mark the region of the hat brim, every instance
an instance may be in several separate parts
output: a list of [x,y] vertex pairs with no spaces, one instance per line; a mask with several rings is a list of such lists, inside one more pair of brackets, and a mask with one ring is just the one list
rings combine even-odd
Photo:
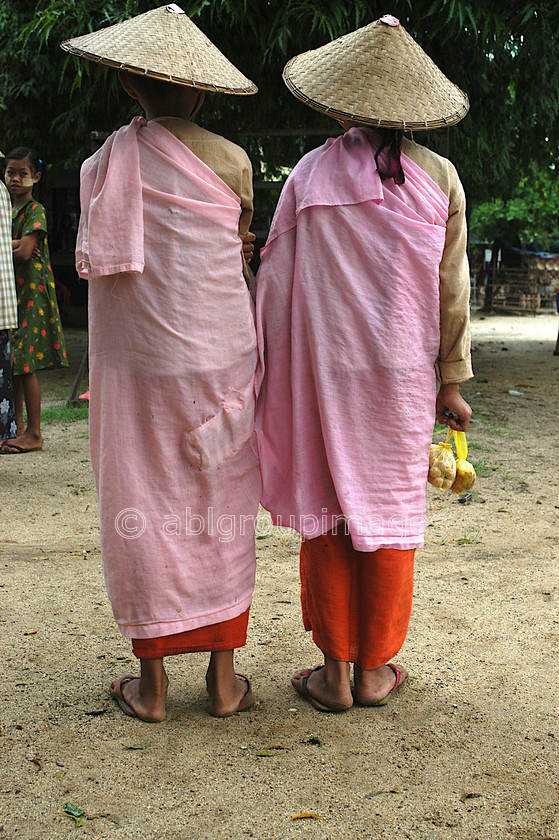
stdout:
[[469,109],[468,96],[451,82],[399,23],[387,25],[382,19],[318,48],[296,56],[287,63],[283,71],[284,82],[294,96],[312,109],[339,120],[349,120],[373,127],[407,130],[429,130],[454,125],[465,117]]
[[60,44],[61,49],[71,54],[98,64],[107,66],[116,69],[120,69],[140,75],[179,85],[187,86],[206,91],[236,95],[252,95],[258,92],[258,87],[253,83],[248,86],[236,88],[195,79],[188,79],[168,73],[154,71],[115,59],[105,58],[79,49],[72,45],[69,40]]
[[258,91],[257,86],[234,66],[193,22],[180,7],[172,4],[154,9],[111,26],[64,41],[60,46],[66,52],[96,63],[180,85],[208,91],[237,95],[252,95]]

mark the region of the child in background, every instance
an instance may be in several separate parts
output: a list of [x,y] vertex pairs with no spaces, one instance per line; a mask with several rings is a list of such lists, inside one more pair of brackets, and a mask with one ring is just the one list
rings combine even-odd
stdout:
[[14,271],[12,253],[11,210],[10,197],[4,184],[0,182],[0,441],[17,435],[16,428],[13,393],[10,342],[10,331],[17,326],[17,307]]
[[[43,443],[40,426],[41,412],[41,397],[40,386],[36,371],[44,369],[62,367],[68,364],[57,302],[48,246],[46,215],[43,205],[34,200],[32,193],[34,185],[39,182],[46,169],[37,151],[27,147],[18,147],[7,154],[4,179],[13,201],[12,218],[12,236],[13,258],[15,263],[18,312],[18,326],[12,333],[13,386],[17,429],[17,437],[4,440],[0,446],[0,454],[20,454],[42,449]],[[24,400],[27,413],[27,426],[24,425],[23,408]]]

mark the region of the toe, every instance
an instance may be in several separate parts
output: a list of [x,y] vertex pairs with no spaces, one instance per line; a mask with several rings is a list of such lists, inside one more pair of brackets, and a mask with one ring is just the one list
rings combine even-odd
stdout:
[[291,681],[292,685],[296,687],[301,687],[303,679],[310,676],[312,669],[301,669],[293,674]]
[[392,687],[389,691],[393,691],[400,685],[408,678],[409,674],[406,668],[402,666],[392,663],[383,667],[389,668],[389,669],[393,677],[393,683]]

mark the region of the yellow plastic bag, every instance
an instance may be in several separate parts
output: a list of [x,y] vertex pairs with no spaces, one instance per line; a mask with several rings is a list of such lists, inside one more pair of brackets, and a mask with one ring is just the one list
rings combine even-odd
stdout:
[[456,478],[456,463],[451,444],[447,443],[431,444],[429,458],[429,465],[428,482],[438,489],[445,490],[451,488]]
[[[473,465],[467,460],[468,450],[465,432],[453,431],[457,455],[456,468],[456,478],[450,488],[457,495],[469,490],[474,486],[476,479],[476,474]],[[447,441],[449,441],[451,434],[450,428],[447,435]]]
[[[431,444],[430,448],[428,482],[437,488],[443,490],[450,489],[457,495],[469,490],[475,485],[476,475],[473,465],[467,461],[468,450],[465,432],[453,431],[449,427],[445,443]],[[453,435],[457,454],[456,460],[453,451],[451,441]]]

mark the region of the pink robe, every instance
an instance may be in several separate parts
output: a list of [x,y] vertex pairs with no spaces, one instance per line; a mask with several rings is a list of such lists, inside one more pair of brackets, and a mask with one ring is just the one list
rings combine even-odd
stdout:
[[91,454],[99,498],[102,555],[106,584],[116,621],[123,634],[135,638],[156,638],[227,620],[243,613],[251,603],[255,574],[254,524],[261,487],[253,432],[256,347],[253,309],[243,276],[238,224],[241,202],[228,186],[181,142],[158,123],[137,118],[110,137],[103,147],[83,165],[81,179],[82,212],[77,249],[78,272],[89,280],[90,394]]
[[397,187],[393,180],[381,181],[370,142],[379,136],[367,129],[355,128],[306,155],[291,174],[282,192],[257,277],[256,307],[260,363],[257,382],[260,386],[256,424],[263,481],[263,502],[276,524],[291,526],[309,539],[330,531],[341,518],[347,521],[355,550],[368,552],[381,548],[411,549],[423,544],[429,447],[434,423],[436,386],[434,366],[439,350],[439,268],[444,246],[449,200],[437,184],[408,157],[401,155],[406,184]]

